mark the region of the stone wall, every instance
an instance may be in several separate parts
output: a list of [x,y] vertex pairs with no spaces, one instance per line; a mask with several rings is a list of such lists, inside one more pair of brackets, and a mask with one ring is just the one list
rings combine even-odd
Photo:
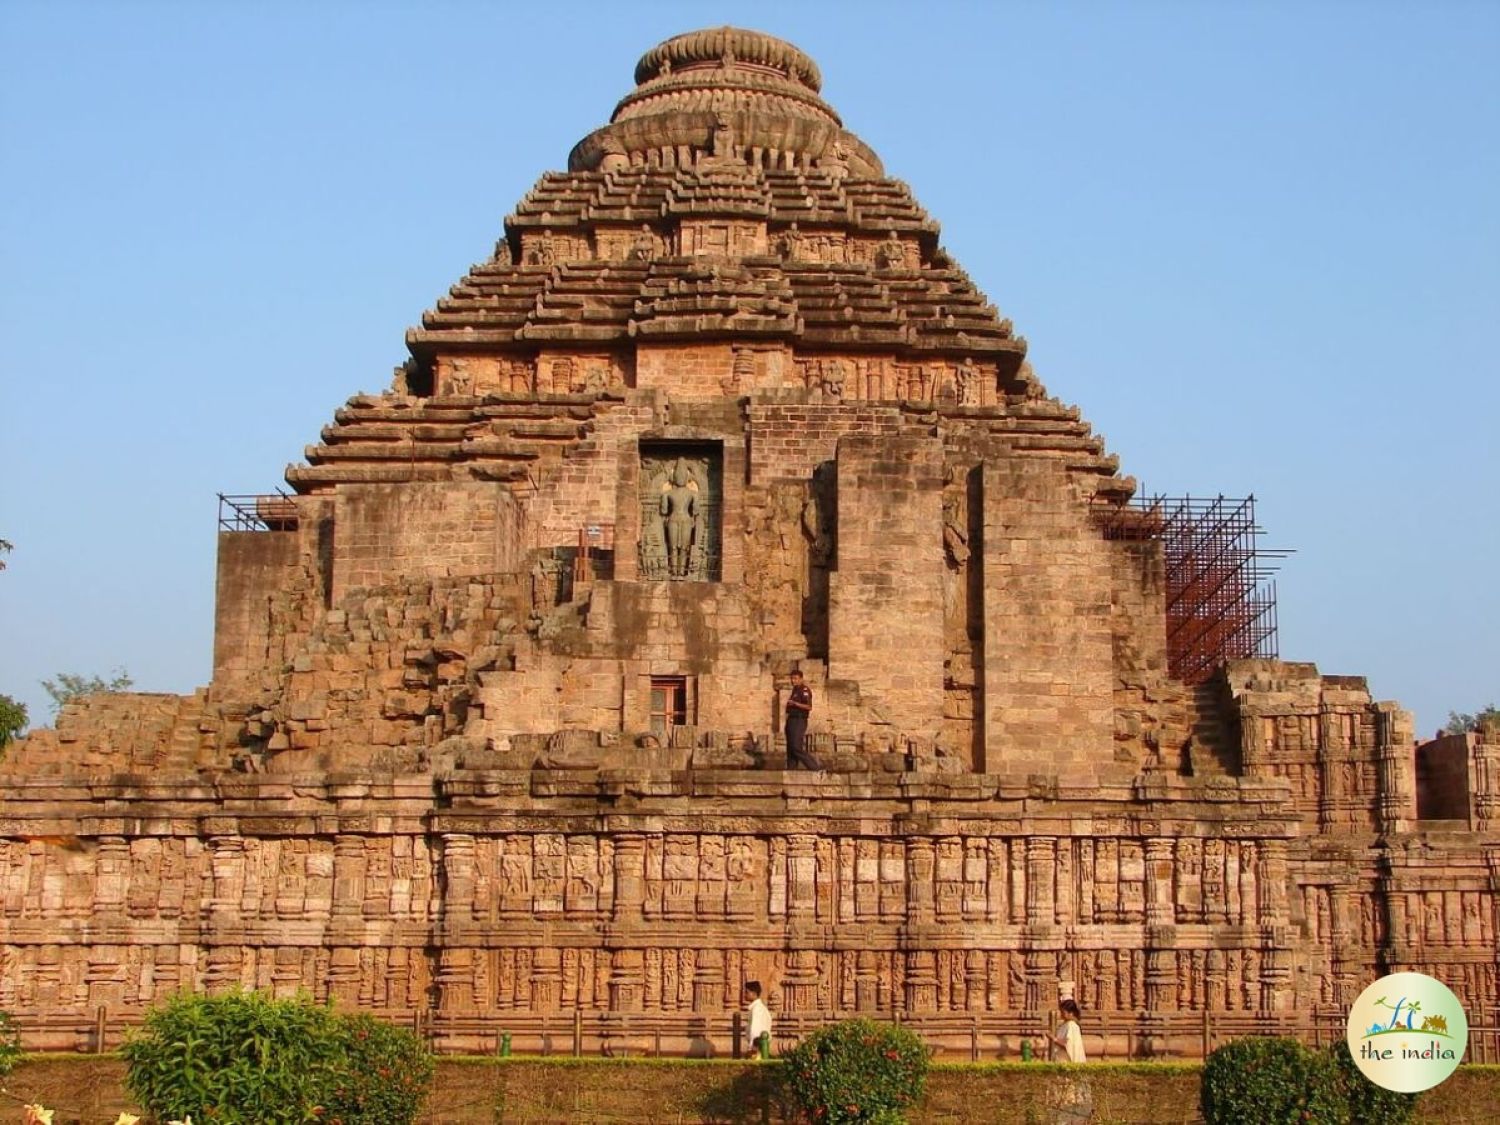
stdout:
[[282,531],[221,531],[219,535],[215,611],[213,678],[227,691],[243,692],[269,662],[274,633],[270,603],[277,592],[292,581],[301,560],[296,530]]
[[941,536],[932,533],[942,525],[943,449],[934,438],[886,438],[842,437],[837,448],[837,554],[829,588],[829,678],[854,684],[876,723],[934,743],[942,732],[945,641],[943,598],[943,548]]
[[985,463],[983,483],[983,567],[986,759],[987,768],[1087,777],[1113,764],[1114,661],[1111,631],[1112,570],[1109,552],[1089,521],[1066,471],[1050,461]]
[[352,484],[338,490],[334,515],[332,600],[336,605],[352,589],[377,587],[411,579],[478,576],[516,571],[521,565],[525,535],[523,514],[508,490],[498,484],[479,482],[413,482],[402,484]]

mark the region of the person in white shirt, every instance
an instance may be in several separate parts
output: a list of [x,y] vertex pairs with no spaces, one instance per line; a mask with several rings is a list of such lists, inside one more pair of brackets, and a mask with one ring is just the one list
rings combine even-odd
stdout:
[[769,1058],[771,1037],[772,1019],[770,1011],[762,998],[762,987],[759,981],[747,981],[744,988],[749,1024],[749,1039],[752,1051],[760,1058]]
[[1059,1010],[1064,1019],[1052,1036],[1053,1057],[1071,1063],[1084,1063],[1086,1059],[1081,1031],[1079,1026],[1080,1010],[1076,1002],[1070,998],[1065,998],[1059,1002]]

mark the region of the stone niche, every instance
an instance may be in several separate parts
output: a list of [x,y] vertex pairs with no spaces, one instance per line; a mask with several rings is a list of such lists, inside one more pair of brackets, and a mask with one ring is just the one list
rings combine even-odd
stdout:
[[720,442],[645,442],[640,443],[639,497],[640,507],[639,578],[644,581],[716,582],[722,578],[723,448]]

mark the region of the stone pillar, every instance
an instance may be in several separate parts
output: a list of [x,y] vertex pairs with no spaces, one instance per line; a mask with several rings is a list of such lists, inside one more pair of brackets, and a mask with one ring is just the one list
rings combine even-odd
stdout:
[[965,1006],[969,1012],[982,1012],[986,1007],[987,960],[983,951],[971,949],[964,954]]
[[1414,772],[1415,766],[1409,716],[1390,704],[1375,704],[1378,777],[1378,827],[1381,832],[1390,833],[1409,831],[1416,816]]
[[[645,838],[640,834],[628,833],[614,836],[615,855],[614,918],[616,922],[639,921],[643,916],[645,897]],[[615,985],[612,981],[612,1007]]]
[[613,956],[609,986],[610,1010],[618,1012],[638,1012],[642,1010],[643,992],[645,975],[643,951],[636,949],[616,951]]
[[856,957],[855,980],[855,1007],[860,1011],[870,1011],[878,1008],[879,984],[879,962],[877,954],[868,950],[860,950]]
[[788,878],[787,843],[785,838],[779,836],[768,839],[768,914],[774,918],[786,917],[788,896]]
[[724,992],[725,968],[723,951],[718,949],[705,949],[699,952],[693,978],[693,1011],[700,1013],[712,1013],[720,1011],[726,1006]]
[[241,836],[222,836],[211,838],[209,842],[212,883],[212,896],[209,908],[212,914],[238,915],[241,909],[241,900],[244,889],[245,841]]
[[240,986],[242,970],[242,952],[239,946],[215,945],[208,948],[203,977],[205,992],[212,993]]
[[352,1007],[358,1003],[360,980],[359,950],[351,947],[338,947],[331,950],[328,974],[328,988],[329,998],[332,1002]]
[[817,869],[816,850],[817,837],[809,834],[796,834],[787,837],[789,883],[788,902],[788,918],[794,922],[810,922],[814,920],[816,908]]
[[1030,949],[1025,953],[1025,1009],[1034,1012],[1050,1012],[1056,1007],[1058,981],[1057,962],[1057,951],[1049,949]]
[[1149,927],[1148,932],[1148,947],[1146,955],[1145,989],[1147,1010],[1153,1013],[1176,1010],[1178,1006],[1178,993],[1177,956],[1173,945],[1175,938],[1170,928]]
[[441,907],[443,920],[450,926],[471,921],[474,915],[474,902],[475,888],[474,877],[475,839],[471,834],[447,833],[442,835],[442,869],[445,887]]
[[471,1012],[474,1008],[473,982],[474,978],[474,949],[448,947],[440,951],[435,975],[438,994],[438,1010],[444,1012]]
[[820,977],[818,952],[810,950],[797,950],[788,955],[787,968],[781,983],[783,1002],[786,1010],[794,1012],[813,1012],[818,1009],[817,996],[817,987]]
[[130,852],[128,840],[120,836],[103,836],[98,839],[98,850],[96,854],[96,877],[94,887],[94,914],[96,920],[116,918],[124,913],[129,879]]
[[366,860],[364,836],[341,834],[334,838],[334,886],[331,913],[334,921],[362,918],[364,908]]
[[1228,1009],[1228,985],[1227,962],[1225,952],[1217,947],[1207,950],[1205,974],[1207,1005],[1210,1010],[1221,1011]]
[[1260,870],[1257,877],[1259,905],[1259,923],[1263,926],[1288,925],[1290,917],[1288,902],[1288,846],[1286,841],[1281,839],[1266,839],[1261,844],[1259,851]]
[[[562,977],[561,950],[553,946],[539,946],[534,950],[532,964],[532,1009],[540,1014],[558,1011]],[[472,1007],[472,987],[468,1006]]]
[[1173,874],[1173,841],[1163,838],[1150,838],[1145,841],[1146,922],[1148,926],[1164,927],[1172,925],[1175,921]]
[[933,884],[935,860],[935,851],[933,841],[925,837],[914,837],[907,840],[907,924],[914,925],[931,923],[934,918],[934,889]]
[[1261,1008],[1270,1011],[1287,1011],[1294,1007],[1293,965],[1295,958],[1294,950],[1285,946],[1277,945],[1266,950],[1262,963],[1261,996]]
[[1028,926],[1051,927],[1055,921],[1054,880],[1056,864],[1056,839],[1051,837],[1028,837],[1027,842],[1027,877],[1026,918]]
[[1472,746],[1471,822],[1475,831],[1490,832],[1500,829],[1500,744],[1475,741]]
[[931,1013],[936,1007],[936,987],[937,983],[935,955],[930,951],[913,951],[907,953],[904,988],[905,1010],[907,1014]]

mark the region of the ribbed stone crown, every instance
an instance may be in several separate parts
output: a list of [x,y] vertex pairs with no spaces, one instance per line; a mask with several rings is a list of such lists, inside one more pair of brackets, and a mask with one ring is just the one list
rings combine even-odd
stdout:
[[646,52],[635,66],[636,87],[618,103],[610,123],[581,140],[569,156],[570,171],[605,170],[660,163],[681,166],[704,156],[738,160],[760,166],[832,167],[873,178],[884,174],[879,158],[856,136],[844,129],[838,114],[820,97],[821,74],[812,59],[792,44],[760,32],[724,27],[677,35]]

